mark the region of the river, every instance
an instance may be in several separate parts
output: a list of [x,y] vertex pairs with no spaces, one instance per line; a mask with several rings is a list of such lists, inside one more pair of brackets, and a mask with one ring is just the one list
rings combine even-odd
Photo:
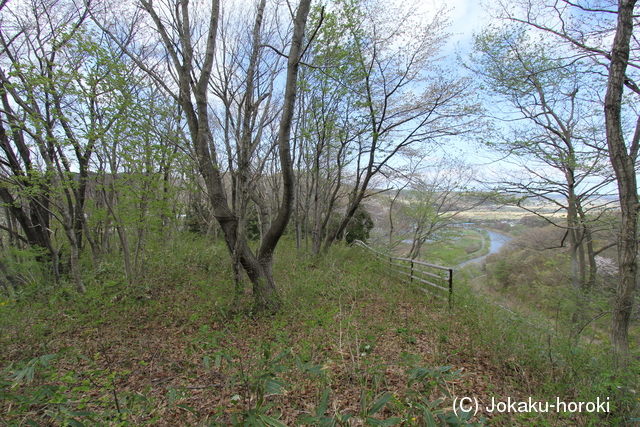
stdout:
[[489,234],[490,240],[490,247],[489,252],[485,255],[465,261],[457,267],[462,267],[468,264],[473,263],[480,264],[484,262],[488,255],[492,254],[497,253],[504,244],[514,239],[507,235],[490,230],[485,230]]

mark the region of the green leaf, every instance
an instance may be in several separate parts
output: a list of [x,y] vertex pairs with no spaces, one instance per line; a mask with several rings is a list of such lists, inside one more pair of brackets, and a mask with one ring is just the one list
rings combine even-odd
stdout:
[[344,422],[348,421],[351,417],[351,414],[338,414],[340,413],[336,414],[336,419],[340,422]]
[[323,416],[326,412],[328,405],[328,401],[331,389],[332,388],[327,388],[323,394],[322,398],[321,399],[320,404],[316,409],[316,416],[319,418]]
[[75,411],[77,412],[72,412],[68,414],[71,416],[91,416],[96,414],[95,412],[83,411]]
[[192,407],[183,404],[179,404],[175,406],[178,408],[180,408],[192,413],[196,413],[196,410]]
[[259,417],[264,423],[270,426],[277,427],[287,427],[286,425],[276,419],[263,414],[262,413]]
[[361,389],[360,406],[361,410],[363,414],[367,414],[366,409],[367,401],[364,389],[362,391]]
[[275,372],[280,373],[288,372],[289,370],[288,368],[283,365],[282,365],[276,364],[278,365],[273,365],[272,368]]
[[169,390],[169,405],[170,405],[176,400],[177,394],[177,390],[173,388]]
[[335,427],[337,423],[338,422],[336,418],[330,417],[323,417],[319,419],[319,426],[324,427]]
[[287,349],[271,360],[270,364],[273,365],[277,364],[279,362],[291,353],[291,349]]
[[266,378],[265,381],[265,393],[268,394],[282,394],[285,388],[286,384],[283,382],[276,380],[272,378]]
[[305,372],[309,372],[316,373],[320,374],[323,373],[323,365],[314,365],[310,362],[302,363],[300,359],[296,356],[295,361],[296,366],[300,371]]
[[44,355],[40,358],[42,362],[48,362],[52,361],[58,357],[59,353],[53,353],[45,355]]
[[396,417],[389,418],[385,420],[380,420],[370,417],[367,418],[367,423],[375,426],[379,426],[388,427],[401,423],[404,419]]
[[424,412],[425,420],[427,424],[427,427],[437,427],[435,418],[434,418],[433,414],[429,410],[425,408]]
[[50,354],[48,355],[44,355],[40,357],[40,362],[43,367],[49,367],[49,362],[56,358],[57,354]]
[[392,397],[392,393],[385,393],[370,409],[368,412],[368,415],[373,415],[377,413],[380,410],[390,401]]

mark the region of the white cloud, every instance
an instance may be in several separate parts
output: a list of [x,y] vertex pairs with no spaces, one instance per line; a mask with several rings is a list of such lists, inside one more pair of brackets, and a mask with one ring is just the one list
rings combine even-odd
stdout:
[[451,10],[450,14],[451,24],[450,31],[453,34],[449,43],[451,47],[459,44],[464,51],[469,48],[472,38],[473,33],[479,31],[491,18],[487,12],[486,5],[480,0],[450,0],[449,3]]

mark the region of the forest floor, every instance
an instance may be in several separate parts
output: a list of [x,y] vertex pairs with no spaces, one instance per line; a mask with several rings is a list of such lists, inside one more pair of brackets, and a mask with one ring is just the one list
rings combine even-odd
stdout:
[[[442,302],[385,275],[384,267],[371,262],[367,254],[356,248],[338,248],[324,258],[313,259],[297,256],[291,247],[278,252],[276,268],[283,306],[276,315],[253,314],[247,309],[232,314],[229,310],[233,284],[223,251],[196,248],[175,247],[149,261],[149,269],[139,286],[126,286],[105,272],[82,297],[61,288],[35,293],[0,306],[0,362],[5,372],[0,386],[0,425],[146,425],[171,426],[240,425],[433,425],[449,422],[497,425],[618,425],[621,413],[488,413],[491,401],[551,400],[556,395],[566,402],[584,400],[589,376],[585,365],[585,377],[572,374],[551,345],[544,342],[517,319],[504,319],[504,313],[487,314],[487,306],[477,305],[461,290],[452,311]],[[479,399],[478,415],[453,414],[455,398]],[[249,291],[241,306],[251,307]],[[613,406],[621,412],[623,404]]]

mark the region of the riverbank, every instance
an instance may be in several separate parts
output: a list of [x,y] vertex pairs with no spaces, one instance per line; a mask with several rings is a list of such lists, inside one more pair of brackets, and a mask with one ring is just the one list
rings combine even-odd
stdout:
[[483,242],[483,249],[477,252],[484,252],[486,253],[479,253],[477,257],[472,258],[461,263],[457,266],[460,268],[470,264],[482,264],[489,255],[496,253],[507,243],[513,240],[513,237],[503,232],[495,230],[483,228],[478,228],[487,234],[482,236],[484,237],[488,236],[489,242],[488,251],[485,252],[487,246],[486,238]]

